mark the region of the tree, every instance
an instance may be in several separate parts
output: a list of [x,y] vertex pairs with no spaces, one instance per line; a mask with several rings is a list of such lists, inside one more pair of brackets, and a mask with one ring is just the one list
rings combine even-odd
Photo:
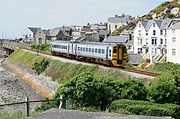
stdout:
[[55,97],[58,98],[60,94],[62,94],[66,97],[73,100],[75,103],[75,104],[79,105],[83,107],[92,107],[99,108],[102,110],[106,110],[111,103],[111,102],[115,100],[124,98],[129,99],[146,99],[147,90],[143,84],[137,81],[125,81],[113,79],[106,78],[100,79],[94,79],[93,75],[89,73],[85,73],[85,74],[77,76],[73,78],[69,81],[60,87],[57,92]]
[[176,88],[176,86],[175,86],[173,81],[167,80],[159,80],[153,83],[148,87],[149,93],[149,97],[150,101],[158,103],[174,103],[176,99],[175,97],[177,97],[174,94],[174,92]]

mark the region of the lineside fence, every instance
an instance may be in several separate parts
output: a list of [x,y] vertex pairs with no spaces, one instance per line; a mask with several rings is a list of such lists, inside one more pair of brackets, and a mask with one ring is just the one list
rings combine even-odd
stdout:
[[5,104],[0,105],[0,107],[10,106],[19,105],[25,104],[26,106],[26,116],[29,117],[30,115],[30,103],[34,103],[47,102],[57,101],[58,100],[60,102],[59,109],[66,109],[66,99],[64,98],[56,99],[46,100],[48,99],[42,100],[29,100],[29,96],[28,98],[27,96],[26,101],[18,102],[13,103]]

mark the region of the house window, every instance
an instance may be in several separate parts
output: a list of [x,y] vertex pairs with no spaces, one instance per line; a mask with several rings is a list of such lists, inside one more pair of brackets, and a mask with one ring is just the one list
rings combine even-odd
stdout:
[[86,52],[88,52],[88,48],[86,48]]
[[138,54],[141,54],[142,52],[142,48],[138,48]]
[[146,38],[146,44],[148,44],[148,38]]
[[102,54],[106,53],[105,52],[104,48],[103,50],[102,48]]
[[142,45],[142,39],[138,39],[138,45]]
[[156,30],[153,30],[153,35],[156,35]]
[[160,44],[163,44],[163,39],[161,37],[160,42]]
[[153,27],[155,27],[155,23],[153,23]]
[[163,30],[160,30],[160,35],[163,35]]
[[115,29],[117,29],[117,25],[115,25]]
[[128,50],[130,50],[132,46],[127,46],[128,48]]
[[167,39],[165,39],[165,44],[167,44]]
[[176,49],[172,49],[172,56],[176,56]]
[[157,43],[157,39],[152,39],[152,45],[156,45]]
[[148,32],[146,32],[146,36],[148,36]]
[[175,45],[176,43],[176,38],[174,36],[172,39],[172,45]]
[[172,29],[172,34],[175,34],[175,29]]
[[139,24],[139,29],[141,26],[141,24]]
[[139,36],[141,36],[141,30],[137,31],[139,32]]

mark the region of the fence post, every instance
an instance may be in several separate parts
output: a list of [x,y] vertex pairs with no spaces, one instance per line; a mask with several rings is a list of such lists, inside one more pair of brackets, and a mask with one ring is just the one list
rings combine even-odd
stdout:
[[27,117],[31,116],[29,114],[29,97],[27,95],[26,102],[27,100],[26,105],[27,113]]

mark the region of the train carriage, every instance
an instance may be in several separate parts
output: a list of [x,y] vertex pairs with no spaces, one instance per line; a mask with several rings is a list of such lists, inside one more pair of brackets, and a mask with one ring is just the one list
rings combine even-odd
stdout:
[[123,66],[126,64],[127,58],[127,53],[125,45],[119,44],[112,43],[112,44],[107,43],[93,42],[84,42],[76,43],[78,42],[60,41],[53,41],[55,42],[51,42],[51,46],[52,54],[55,55],[61,55],[65,56],[69,58],[74,58],[74,59],[90,61],[112,66]]

